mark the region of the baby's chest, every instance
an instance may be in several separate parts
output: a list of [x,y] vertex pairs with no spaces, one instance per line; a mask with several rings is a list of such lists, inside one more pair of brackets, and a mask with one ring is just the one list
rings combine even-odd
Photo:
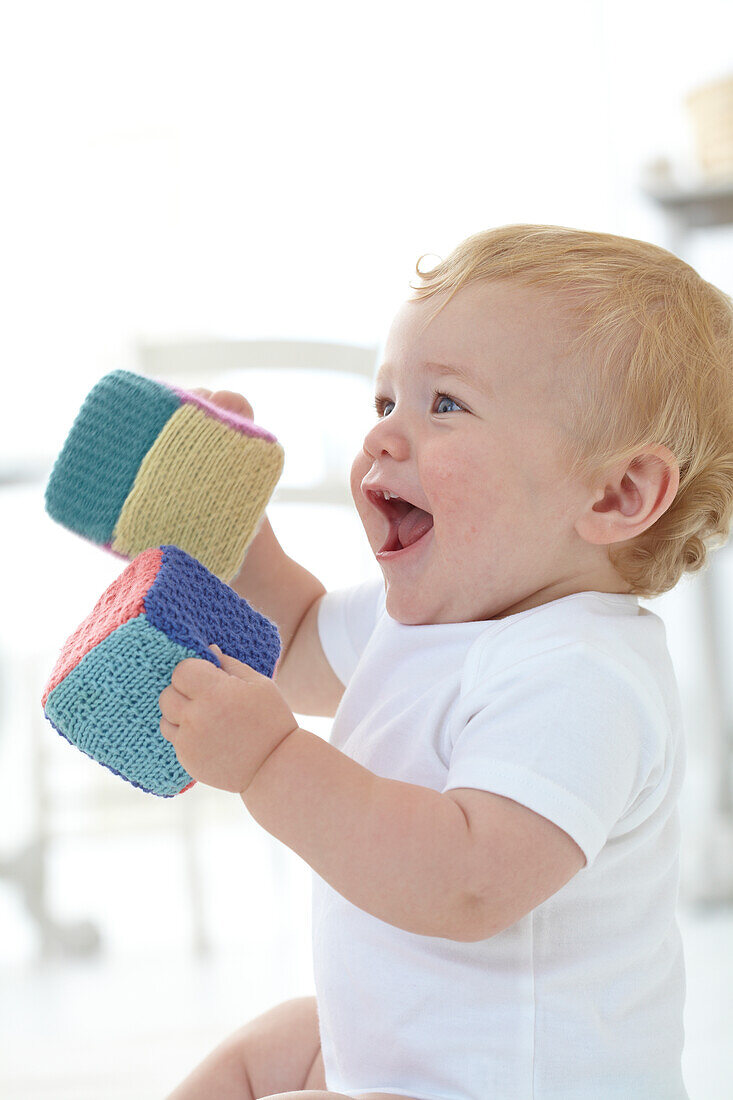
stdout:
[[446,676],[436,682],[418,687],[400,681],[373,685],[370,691],[348,701],[334,721],[331,740],[335,746],[368,769],[379,775],[440,790],[443,786],[449,766],[458,689],[458,676]]

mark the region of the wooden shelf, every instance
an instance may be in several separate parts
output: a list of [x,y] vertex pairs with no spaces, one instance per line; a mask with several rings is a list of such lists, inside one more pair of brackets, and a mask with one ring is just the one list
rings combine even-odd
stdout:
[[689,229],[712,227],[733,224],[733,180],[728,182],[684,188],[670,184],[645,184],[642,188],[642,193],[662,209],[679,224]]

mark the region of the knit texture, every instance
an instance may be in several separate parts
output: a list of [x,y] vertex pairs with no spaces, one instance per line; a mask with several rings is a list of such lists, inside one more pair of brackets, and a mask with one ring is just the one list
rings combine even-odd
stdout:
[[51,472],[45,495],[46,510],[57,522],[129,561],[144,550],[164,543],[179,546],[222,580],[231,581],[237,574],[282,471],[285,455],[275,436],[246,419],[182,389],[119,369],[103,377],[87,395]]
[[177,395],[159,383],[125,371],[116,371],[101,379],[87,395],[52,470],[45,494],[45,509],[56,521],[100,544],[111,541],[116,522],[126,498],[131,490],[141,462],[170,418],[182,402]]
[[179,662],[188,657],[204,658],[220,668],[220,662],[207,646],[214,642],[225,652],[271,678],[281,650],[278,628],[192,557],[175,546],[165,545],[142,552],[103,594],[93,609],[64,645],[42,695],[44,714],[57,731],[84,753],[144,791],[169,798],[195,783],[179,763],[172,745],[161,735],[158,698]]
[[120,626],[144,612],[144,599],[159,574],[162,557],[162,549],[152,549],[139,555],[109,587],[98,601],[91,613],[69,637],[62,648],[42,697],[44,707],[49,693],[64,679],[86,654]]

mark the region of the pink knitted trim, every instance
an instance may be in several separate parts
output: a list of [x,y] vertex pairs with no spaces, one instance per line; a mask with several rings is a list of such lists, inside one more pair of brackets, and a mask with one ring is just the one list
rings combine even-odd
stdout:
[[[228,410],[223,409],[209,401],[195,394],[168,383],[162,383],[178,395],[184,403],[190,403],[199,407],[208,415],[245,435],[261,438],[271,442],[277,442],[277,438],[271,433],[255,424],[253,421]],[[157,379],[160,383],[163,380]]]
[[157,546],[140,553],[105,591],[91,612],[65,643],[54,667],[42,697],[43,708],[51,692],[72,670],[86,654],[121,625],[144,612],[144,600],[160,569],[163,550]]
[[[114,549],[111,543],[103,543],[102,547],[121,560],[130,561],[129,555],[123,554],[118,551]],[[95,546],[99,544],[94,543]]]

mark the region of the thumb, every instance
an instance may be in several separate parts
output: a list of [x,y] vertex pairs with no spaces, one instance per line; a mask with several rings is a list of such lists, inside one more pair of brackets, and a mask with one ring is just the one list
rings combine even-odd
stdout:
[[214,651],[220,662],[222,669],[229,674],[237,676],[242,679],[251,680],[253,674],[258,675],[250,666],[223,652],[218,645],[212,644],[208,647]]

